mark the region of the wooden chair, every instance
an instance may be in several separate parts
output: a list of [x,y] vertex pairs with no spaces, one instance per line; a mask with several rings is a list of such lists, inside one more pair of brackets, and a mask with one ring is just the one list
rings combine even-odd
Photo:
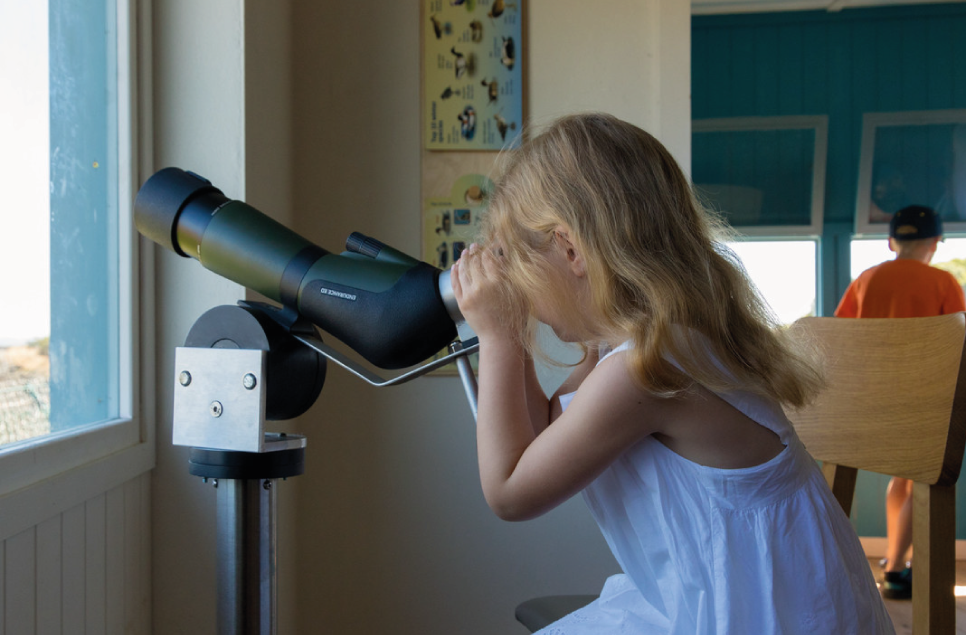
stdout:
[[823,349],[827,362],[828,389],[808,408],[787,413],[800,437],[813,457],[821,462],[824,475],[846,514],[850,513],[858,469],[912,479],[914,568],[912,601],[913,631],[916,635],[955,633],[955,484],[959,476],[966,440],[966,365],[962,364],[966,318],[960,313],[936,317],[895,319],[802,318],[791,327],[795,336],[807,338]]
[[[911,479],[914,483],[914,521],[913,632],[917,635],[952,635],[955,631],[955,489],[966,445],[966,365],[961,365],[966,341],[966,318],[960,313],[932,318],[882,319],[805,318],[793,324],[792,332],[824,350],[829,388],[809,408],[788,412],[797,432],[814,458],[821,461],[824,475],[846,514],[850,513],[858,469]],[[533,632],[593,600],[595,596],[549,596],[526,601],[517,607],[516,617]]]

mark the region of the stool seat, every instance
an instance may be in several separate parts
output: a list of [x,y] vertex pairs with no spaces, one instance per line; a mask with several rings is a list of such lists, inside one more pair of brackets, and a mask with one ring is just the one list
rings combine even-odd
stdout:
[[594,595],[556,595],[535,598],[525,601],[517,606],[515,614],[517,620],[529,629],[531,633],[535,632],[549,625],[568,614],[587,605],[598,598]]

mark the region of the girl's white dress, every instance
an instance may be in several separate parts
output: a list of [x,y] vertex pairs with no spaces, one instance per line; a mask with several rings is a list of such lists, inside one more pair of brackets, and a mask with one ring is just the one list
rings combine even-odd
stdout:
[[[539,631],[541,635],[603,635],[621,633],[690,635],[893,634],[894,629],[876,587],[866,556],[850,523],[780,407],[765,398],[749,393],[736,392],[718,395],[748,417],[778,434],[786,449],[764,464],[745,469],[720,469],[703,466],[681,457],[651,436],[631,447],[582,493],[624,573],[608,578],[598,600]],[[573,394],[560,398],[566,408]]]

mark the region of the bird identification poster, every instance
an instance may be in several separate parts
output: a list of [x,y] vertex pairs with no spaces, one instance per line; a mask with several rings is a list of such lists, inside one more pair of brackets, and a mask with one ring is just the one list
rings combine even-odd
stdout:
[[425,146],[427,150],[497,150],[514,145],[523,122],[522,51],[522,0],[425,0],[424,42]]

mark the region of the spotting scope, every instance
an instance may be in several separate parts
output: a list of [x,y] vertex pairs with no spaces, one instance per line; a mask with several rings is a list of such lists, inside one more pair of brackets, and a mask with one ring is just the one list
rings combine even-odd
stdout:
[[319,328],[337,338],[375,366],[386,369],[397,369],[419,364],[448,345],[457,336],[457,323],[463,322],[450,285],[449,274],[356,232],[348,237],[344,253],[332,254],[243,202],[230,199],[206,179],[192,172],[170,166],[152,175],[139,190],[134,205],[135,226],[142,235],[184,257],[196,258],[205,268],[297,311]]

